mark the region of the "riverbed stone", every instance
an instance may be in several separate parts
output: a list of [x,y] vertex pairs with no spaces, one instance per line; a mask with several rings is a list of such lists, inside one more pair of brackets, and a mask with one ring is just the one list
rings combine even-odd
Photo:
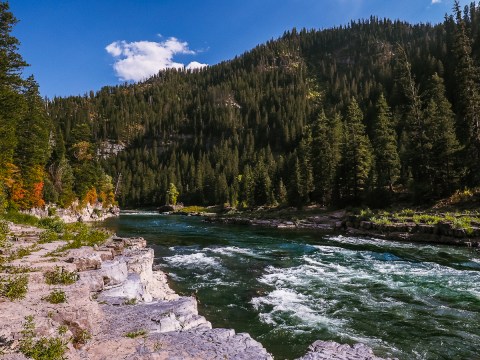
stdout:
[[296,360],[399,360],[397,359],[386,358],[386,359],[375,356],[372,349],[366,345],[362,344],[356,344],[352,346],[345,344],[341,344],[331,341],[316,341],[310,346],[306,355]]

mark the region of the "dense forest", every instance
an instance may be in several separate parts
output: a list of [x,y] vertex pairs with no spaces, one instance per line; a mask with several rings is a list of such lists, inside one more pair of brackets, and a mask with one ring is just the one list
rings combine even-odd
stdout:
[[169,194],[178,190],[178,200],[186,204],[206,205],[221,204],[242,208],[286,204],[301,207],[311,202],[334,207],[363,204],[381,208],[400,198],[421,204],[449,195],[457,190],[480,185],[480,6],[473,3],[462,10],[457,2],[443,23],[411,25],[401,21],[373,18],[326,30],[293,30],[232,60],[200,70],[165,70],[142,82],[109,87],[81,96],[41,100],[34,79],[21,80],[20,71],[26,65],[16,51],[17,41],[8,35],[15,20],[2,2],[1,20],[0,117],[0,174],[4,184],[3,195],[10,205],[22,207],[40,206],[44,201],[67,205],[77,198],[84,202],[95,196],[111,203],[115,191],[120,205],[131,207],[159,205],[171,201]]
[[0,2],[0,211],[29,209],[35,207],[41,207],[50,202],[66,207],[73,205],[83,206],[88,202],[93,203],[101,200],[106,206],[115,203],[111,177],[102,168],[100,162],[95,160],[90,143],[81,143],[84,138],[90,140],[91,134],[90,127],[77,126],[75,131],[70,132],[69,138],[74,142],[65,144],[58,124],[53,122],[47,110],[47,102],[40,97],[38,86],[33,76],[24,79],[23,74],[27,64],[18,52],[19,41],[10,34],[17,20],[9,10],[8,2]]

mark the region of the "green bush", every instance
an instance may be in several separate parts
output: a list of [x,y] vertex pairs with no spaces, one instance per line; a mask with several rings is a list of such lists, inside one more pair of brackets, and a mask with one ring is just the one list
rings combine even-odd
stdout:
[[74,347],[78,349],[79,348],[83,345],[85,345],[90,339],[91,341],[92,336],[90,332],[84,329],[79,329],[81,330],[76,331],[72,340]]
[[50,285],[69,285],[75,283],[78,279],[78,274],[75,272],[71,272],[66,270],[62,267],[55,266],[55,270],[49,271],[44,274],[46,283]]
[[36,341],[34,332],[35,328],[33,315],[25,317],[26,322],[24,324],[22,333],[23,337],[20,341],[20,351],[26,356],[35,360],[66,360],[65,352],[67,351],[67,342],[58,337],[52,337],[50,338],[42,337]]
[[9,232],[9,228],[7,222],[3,220],[0,220],[0,248],[2,248],[6,246],[7,242],[7,237]]
[[25,298],[28,291],[28,284],[29,278],[27,274],[23,274],[21,275],[11,276],[5,279],[0,281],[0,295],[7,298],[11,301],[19,300]]
[[140,330],[138,330],[126,333],[125,336],[126,337],[130,338],[134,338],[142,336],[145,336],[147,333],[147,331],[142,329]]
[[59,239],[58,234],[54,231],[50,229],[48,229],[46,230],[40,234],[38,243],[42,244],[43,243],[50,243],[58,240]]
[[60,218],[56,217],[52,218],[48,217],[49,218],[43,218],[39,220],[38,224],[40,227],[54,231],[57,233],[61,233],[63,232],[65,228],[65,224]]
[[48,295],[42,299],[52,304],[58,304],[67,302],[67,298],[65,292],[61,290],[54,290]]

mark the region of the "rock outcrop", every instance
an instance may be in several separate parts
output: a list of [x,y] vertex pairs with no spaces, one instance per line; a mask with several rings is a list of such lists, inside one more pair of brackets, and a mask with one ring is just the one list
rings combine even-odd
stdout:
[[33,208],[27,211],[24,211],[24,213],[40,218],[46,218],[53,212],[63,221],[66,223],[73,223],[78,221],[83,222],[103,221],[108,218],[120,215],[120,208],[116,206],[103,207],[103,204],[99,202],[92,204],[88,203],[83,207],[80,206],[77,200],[68,208],[58,208],[54,205],[50,205],[43,208]]
[[371,348],[363,344],[356,344],[352,346],[344,344],[340,344],[330,341],[316,341],[310,346],[306,355],[296,360],[395,360],[390,358],[385,359],[375,356]]
[[[61,254],[51,253],[66,243],[62,242],[42,244],[31,254],[8,265],[28,267],[29,289],[25,299],[12,302],[0,298],[0,353],[7,359],[25,359],[18,349],[26,316],[34,316],[37,337],[56,337],[61,326],[67,329],[61,337],[68,343],[67,359],[273,359],[262,346],[247,334],[237,334],[231,329],[212,329],[211,323],[198,313],[196,299],[192,297],[182,297],[173,292],[168,285],[166,275],[160,271],[153,271],[154,250],[147,248],[143,238],[125,239],[114,237],[101,247],[84,247]],[[78,280],[72,285],[48,285],[45,281],[45,273],[58,267],[78,274]],[[39,237],[40,229],[12,226],[16,233],[16,246],[31,244]],[[64,291],[68,302],[53,305],[44,300],[52,290]],[[9,275],[0,273],[1,277]]]

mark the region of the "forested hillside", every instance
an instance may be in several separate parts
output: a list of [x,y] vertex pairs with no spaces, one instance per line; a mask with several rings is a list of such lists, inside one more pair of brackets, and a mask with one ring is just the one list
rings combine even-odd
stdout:
[[[50,156],[36,160],[40,168],[48,169],[37,178],[44,179],[43,200],[67,203],[74,195],[84,199],[90,190],[112,195],[112,178],[121,205],[132,207],[166,204],[173,186],[180,194],[178,200],[186,204],[208,205],[227,204],[236,207],[283,204],[302,206],[312,202],[334,207],[362,203],[372,206],[385,206],[399,197],[416,202],[423,202],[449,195],[457,190],[480,185],[480,7],[474,3],[462,10],[457,2],[451,16],[447,16],[444,23],[412,25],[399,21],[374,18],[327,30],[293,30],[232,60],[200,70],[166,70],[143,82],[109,87],[82,96],[50,99],[43,106],[33,85],[30,92],[22,90],[23,106],[36,103],[38,113],[53,120],[48,139],[43,146],[50,147]],[[2,163],[22,169],[20,147],[22,135],[18,132],[16,142],[2,142]],[[27,111],[11,113],[2,106],[2,118],[14,117]],[[11,97],[20,96],[18,91],[12,90]],[[6,187],[11,197],[15,189]],[[37,100],[27,102],[28,95]],[[4,129],[1,136],[9,138]]]
[[82,136],[91,137],[89,126],[86,126],[87,135],[81,132],[83,127],[79,126],[68,137],[76,142],[66,149],[58,123],[54,123],[47,112],[47,103],[39,95],[38,85],[31,75],[26,80],[23,76],[27,64],[18,52],[19,41],[10,34],[17,20],[9,10],[8,2],[0,2],[0,213],[6,209],[19,210],[45,206],[46,201],[51,202],[67,207],[75,203],[79,206],[84,206],[88,202],[102,201],[107,205],[114,203],[112,179],[106,174],[89,149],[90,144],[81,143]]

